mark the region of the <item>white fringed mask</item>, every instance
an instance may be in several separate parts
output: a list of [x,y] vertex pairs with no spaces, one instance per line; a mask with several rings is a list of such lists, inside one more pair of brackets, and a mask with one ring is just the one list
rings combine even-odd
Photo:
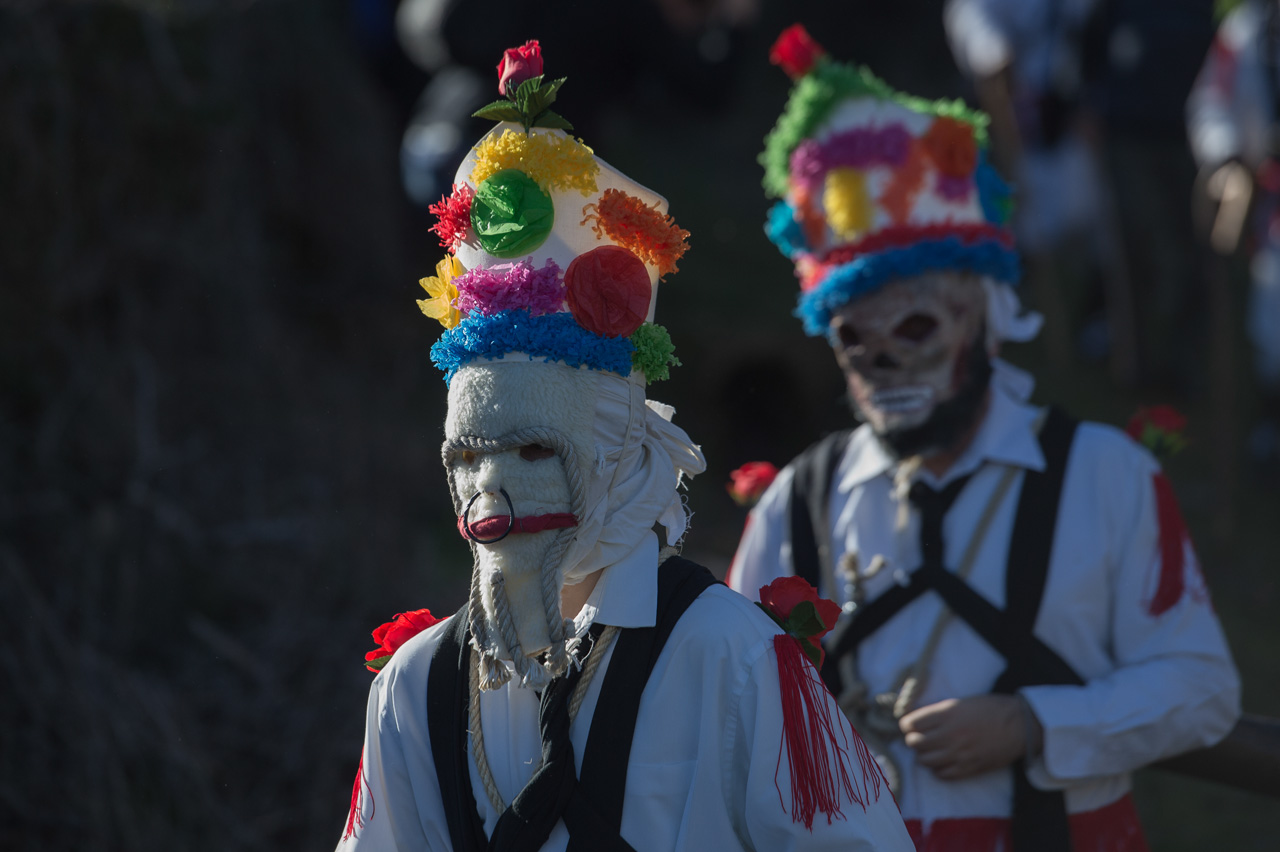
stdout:
[[573,626],[560,613],[560,591],[565,582],[578,582],[631,552],[657,522],[666,527],[667,543],[675,544],[685,530],[686,518],[677,490],[682,475],[694,475],[705,467],[701,453],[688,437],[645,400],[639,380],[516,357],[461,368],[451,382],[443,455],[461,531],[471,540],[474,558],[470,613],[473,646],[479,654],[481,688],[492,689],[506,682],[513,668],[523,685],[539,687],[566,669]]

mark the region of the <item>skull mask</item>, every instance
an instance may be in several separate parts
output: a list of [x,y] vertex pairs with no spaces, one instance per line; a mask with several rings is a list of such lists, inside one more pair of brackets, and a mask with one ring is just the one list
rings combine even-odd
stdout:
[[935,429],[942,414],[950,421],[963,412],[961,427],[969,425],[986,388],[990,367],[984,341],[985,291],[978,276],[954,272],[938,272],[895,281],[844,306],[830,321],[830,339],[846,379],[855,410],[897,455],[913,455],[948,445],[955,428]]

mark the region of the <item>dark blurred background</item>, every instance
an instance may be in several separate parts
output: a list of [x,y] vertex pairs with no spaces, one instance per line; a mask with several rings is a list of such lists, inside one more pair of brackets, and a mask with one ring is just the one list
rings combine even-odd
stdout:
[[[405,2],[390,0],[10,0],[0,3],[0,810],[0,848],[17,850],[326,849],[339,840],[361,745],[370,630],[404,609],[451,612],[462,603],[471,559],[455,529],[439,458],[446,387],[427,357],[440,329],[413,305],[442,252],[424,206],[444,193],[462,151],[491,125],[466,115],[497,96],[495,66],[503,48],[540,38],[549,74],[569,76],[556,107],[604,159],[665,195],[693,247],[662,291],[657,320],[669,327],[684,365],[651,391],[706,450],[710,467],[688,490],[695,515],[685,554],[724,574],[745,515],[724,493],[729,470],[754,459],[783,463],[820,434],[848,422],[840,376],[824,343],[801,336],[791,270],[760,232],[766,208],[756,159],[790,84],[765,58],[777,32],[799,19],[838,57],[863,61],[896,87],[929,97],[977,95],[957,67],[942,27],[943,0],[879,2],[641,0],[631,3]],[[1246,452],[1259,407],[1244,335],[1245,261],[1206,253],[1180,242],[1202,306],[1225,293],[1228,312],[1215,326],[1204,306],[1150,360],[1170,370],[1137,372],[1094,334],[1107,285],[1080,285],[1063,335],[1006,353],[1040,376],[1036,399],[1062,401],[1078,415],[1123,425],[1139,404],[1173,403],[1189,415],[1191,447],[1169,464],[1242,673],[1248,710],[1280,716],[1277,624],[1280,474]],[[1265,798],[1147,770],[1138,777],[1138,800],[1155,850],[1273,849],[1280,818]],[[1138,192],[1129,224],[1169,211],[1171,202]],[[1051,310],[1053,290],[1030,288],[1027,301]],[[1190,186],[1172,207],[1191,216]]]

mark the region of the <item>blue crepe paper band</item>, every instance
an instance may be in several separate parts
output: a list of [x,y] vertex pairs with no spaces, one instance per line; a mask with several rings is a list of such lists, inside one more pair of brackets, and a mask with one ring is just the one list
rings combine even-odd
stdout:
[[1006,225],[1011,217],[1013,207],[1012,194],[1012,187],[1003,179],[989,162],[985,150],[980,150],[974,179],[978,190],[980,205],[985,219],[992,224]]
[[995,240],[986,240],[966,245],[956,236],[862,256],[831,271],[817,288],[801,295],[795,313],[804,323],[805,332],[811,336],[826,336],[833,313],[852,300],[875,291],[891,280],[914,277],[930,271],[950,269],[968,270],[1010,284],[1015,284],[1020,276],[1018,254]]
[[606,338],[584,330],[568,312],[533,316],[525,309],[502,312],[488,316],[473,314],[467,316],[455,327],[446,331],[431,348],[431,360],[443,372],[447,385],[460,367],[478,359],[497,359],[514,352],[526,353],[531,360],[561,361],[573,367],[587,367],[626,376],[631,373],[633,345],[626,337]]
[[767,237],[789,259],[799,252],[808,250],[809,246],[802,227],[795,217],[795,208],[787,201],[778,201],[769,210],[765,230]]

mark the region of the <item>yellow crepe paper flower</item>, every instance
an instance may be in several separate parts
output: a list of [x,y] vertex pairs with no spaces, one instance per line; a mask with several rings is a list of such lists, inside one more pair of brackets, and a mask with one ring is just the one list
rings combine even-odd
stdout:
[[455,327],[460,322],[461,314],[452,304],[459,294],[452,280],[467,272],[457,257],[447,256],[436,265],[436,275],[420,279],[420,284],[431,298],[417,301],[419,307],[425,315],[437,320],[447,329]]
[[868,230],[872,223],[872,211],[865,184],[865,177],[860,170],[849,168],[836,168],[827,173],[823,195],[823,204],[830,227],[841,239],[849,240]]
[[541,133],[530,135],[506,130],[500,135],[487,137],[475,149],[476,161],[470,176],[472,185],[477,186],[489,176],[506,169],[519,169],[548,193],[553,189],[576,189],[586,197],[598,191],[595,177],[599,169],[591,148],[570,136],[550,133]]

